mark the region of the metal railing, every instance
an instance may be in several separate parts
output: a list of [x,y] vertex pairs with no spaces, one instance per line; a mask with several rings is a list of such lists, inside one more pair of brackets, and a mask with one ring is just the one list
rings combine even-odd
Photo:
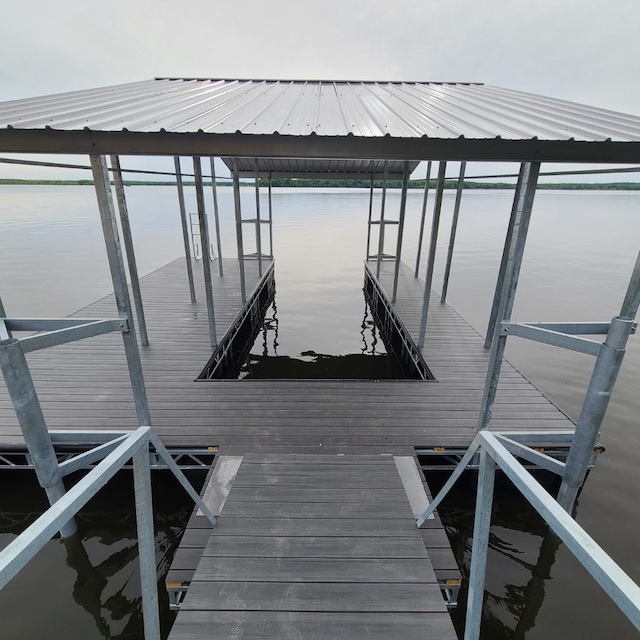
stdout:
[[[496,466],[501,469],[542,517],[551,529],[592,576],[635,627],[640,631],[640,588],[530,474],[516,458],[522,458],[563,477],[565,464],[510,438],[513,434],[484,431],[479,432],[460,462],[440,492],[417,521],[419,528],[430,517],[456,482],[478,453],[480,459],[468,594],[464,640],[477,640],[480,636],[480,631],[490,524],[494,490],[494,482]],[[547,434],[528,434],[528,436],[546,438]]]
[[[0,553],[0,590],[35,556],[56,533],[65,526],[92,497],[131,459],[133,463],[136,520],[137,526],[145,640],[161,640],[158,601],[157,569],[153,515],[150,464],[151,448],[166,464],[192,499],[215,527],[216,519],[176,464],[170,454],[150,427],[142,427],[128,434],[122,434],[110,441],[61,463],[60,470],[64,476],[91,463],[101,460],[85,477],[55,502],[51,507]],[[92,432],[82,432],[82,435],[90,436]]]

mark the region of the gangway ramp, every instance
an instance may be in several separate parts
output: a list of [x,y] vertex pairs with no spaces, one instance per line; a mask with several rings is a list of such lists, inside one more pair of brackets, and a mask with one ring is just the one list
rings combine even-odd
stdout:
[[393,456],[272,454],[251,453],[243,457],[215,527],[210,536],[172,630],[170,640],[233,639],[333,639],[386,638],[455,640],[456,635],[399,471],[405,474],[406,461],[397,465]]

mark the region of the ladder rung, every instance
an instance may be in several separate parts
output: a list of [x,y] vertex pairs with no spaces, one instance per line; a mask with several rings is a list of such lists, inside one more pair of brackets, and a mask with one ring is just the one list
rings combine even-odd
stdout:
[[382,221],[382,224],[399,224],[399,220],[386,220],[386,219],[381,221],[380,220],[372,221],[371,222],[372,225],[380,225]]

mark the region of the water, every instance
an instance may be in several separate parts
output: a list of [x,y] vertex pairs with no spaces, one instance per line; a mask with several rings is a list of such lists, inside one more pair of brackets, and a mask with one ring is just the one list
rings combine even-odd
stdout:
[[[275,190],[273,201],[278,315],[283,319],[277,336],[284,353],[336,353],[347,347],[360,332],[364,310],[362,292],[368,201],[367,190]],[[640,194],[619,192],[541,192],[537,195],[514,315],[515,321],[607,320],[617,313],[638,248],[640,233]],[[10,315],[63,316],[110,292],[111,288],[92,187],[4,187],[0,187],[0,291]],[[486,637],[498,639],[563,637],[569,640],[588,637],[634,637],[630,626],[562,546],[557,551],[536,519],[506,487],[499,493],[489,555]],[[636,486],[640,486],[640,430],[636,421],[640,411],[640,345],[638,336],[632,338],[603,429],[602,441],[606,448],[579,499],[576,519],[635,580],[640,581],[638,538],[640,515]],[[464,194],[448,300],[481,334],[485,329],[513,192],[475,191]],[[127,190],[140,271],[146,274],[182,254],[176,194],[172,187],[134,187]],[[577,418],[593,363],[590,357],[511,339],[507,357],[572,418]],[[56,567],[64,568],[64,555],[45,549],[10,596],[0,593],[0,617],[6,630],[12,624],[37,625],[38,619],[25,613],[32,610],[32,593],[59,627],[41,622],[49,638],[70,637],[61,621],[74,606],[70,578],[43,595],[40,586]],[[473,479],[469,479],[445,506],[447,526],[461,557],[468,559],[469,516],[473,505]],[[412,192],[409,196],[403,260],[414,264],[421,195]],[[224,256],[234,256],[235,241],[230,188],[220,192]],[[454,195],[446,193],[434,284],[440,287]],[[243,196],[246,217],[251,215],[254,191],[247,189]],[[88,623],[77,637],[100,638],[99,630]],[[10,511],[10,491],[0,493],[0,513]],[[398,210],[399,195],[390,193],[387,211]],[[15,476],[1,474],[0,485],[5,489]],[[15,637],[36,637],[27,630]],[[390,230],[388,249],[395,243]],[[188,208],[196,210],[193,196]],[[462,611],[454,615],[460,625]]]

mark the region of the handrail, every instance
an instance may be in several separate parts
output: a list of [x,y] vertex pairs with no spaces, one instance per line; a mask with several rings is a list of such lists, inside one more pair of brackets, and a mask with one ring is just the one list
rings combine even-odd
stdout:
[[425,511],[416,521],[419,528],[435,510],[460,476],[476,455],[480,453],[480,464],[472,549],[471,568],[464,640],[475,640],[479,639],[484,587],[486,562],[493,495],[493,483],[496,465],[500,468],[542,517],[552,530],[556,534],[636,628],[640,631],[640,588],[535,479],[517,459],[514,455],[539,462],[541,466],[562,476],[564,464],[558,461],[549,462],[550,458],[530,447],[525,453],[522,443],[516,443],[504,434],[485,430],[478,432],[471,445],[447,482]]
[[[91,455],[91,461],[102,460],[89,473],[50,507],[32,524],[0,553],[0,591],[43,547],[129,460],[133,460],[135,502],[141,577],[145,640],[160,640],[160,629],[157,590],[157,578],[149,458],[150,445],[164,461],[183,487],[208,519],[215,527],[216,519],[173,460],[170,454],[150,427],[143,426],[128,434],[122,433],[115,436],[115,440],[125,439],[114,448],[103,444],[88,452],[75,456],[85,464],[87,456]],[[73,468],[75,457],[66,463]]]

